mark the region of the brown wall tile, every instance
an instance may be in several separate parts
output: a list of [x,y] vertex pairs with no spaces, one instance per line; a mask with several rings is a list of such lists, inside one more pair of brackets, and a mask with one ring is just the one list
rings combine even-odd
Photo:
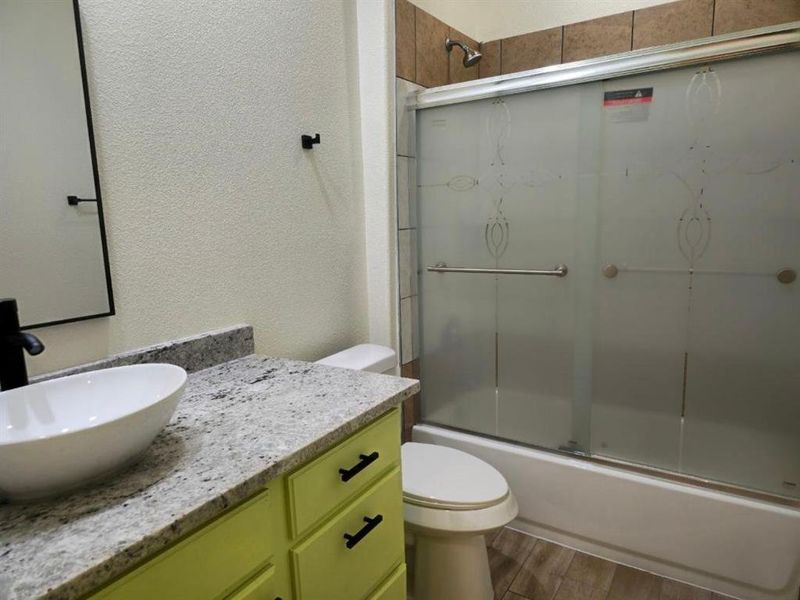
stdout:
[[629,51],[631,47],[632,21],[632,12],[627,12],[565,26],[564,30],[563,63]]
[[414,81],[416,76],[415,63],[416,59],[415,38],[415,6],[408,0],[396,0],[396,75],[409,81]]
[[[455,83],[477,79],[479,76],[479,67],[480,63],[468,68],[463,66],[464,52],[459,48],[455,46],[449,54],[449,83]],[[450,28],[449,33],[449,38],[461,41],[465,43],[475,50],[479,50],[479,45],[474,39],[470,38],[457,30]]]
[[715,0],[714,35],[734,32],[792,21],[800,20],[800,0]]
[[445,48],[445,41],[449,33],[449,27],[444,23],[423,10],[416,8],[415,12],[416,42],[416,82],[426,87],[444,85],[448,83],[449,73],[449,56]]
[[483,56],[479,64],[479,78],[496,76],[501,74],[501,40],[493,41],[481,43],[480,50]]
[[680,0],[676,2],[635,11],[633,26],[633,49],[637,49],[673,43],[706,37],[711,35],[714,6],[714,0]]
[[559,27],[502,39],[501,69],[503,74],[522,71],[560,63],[561,62],[562,28]]
[[[411,432],[414,425],[421,422],[421,402],[419,393],[403,401],[403,441],[411,441]],[[419,366],[419,360],[416,359],[401,366],[401,376],[414,379],[419,379],[420,375]]]

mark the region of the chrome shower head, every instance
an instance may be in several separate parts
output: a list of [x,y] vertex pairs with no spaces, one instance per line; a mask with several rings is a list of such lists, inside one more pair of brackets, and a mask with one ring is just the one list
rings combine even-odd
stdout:
[[445,44],[446,50],[451,53],[453,46],[458,46],[464,51],[465,55],[463,61],[464,67],[470,67],[475,65],[481,60],[482,56],[480,52],[473,49],[464,42],[457,40],[452,40],[448,37]]

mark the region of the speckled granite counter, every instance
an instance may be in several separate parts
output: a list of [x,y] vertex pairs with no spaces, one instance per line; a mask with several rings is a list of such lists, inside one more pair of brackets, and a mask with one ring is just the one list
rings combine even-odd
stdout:
[[104,584],[138,562],[258,491],[267,482],[312,458],[419,390],[416,381],[307,363],[251,355],[190,374],[186,390],[173,419],[138,464],[105,483],[55,500],[33,504],[0,506],[0,598],[10,600],[37,598],[76,598]]

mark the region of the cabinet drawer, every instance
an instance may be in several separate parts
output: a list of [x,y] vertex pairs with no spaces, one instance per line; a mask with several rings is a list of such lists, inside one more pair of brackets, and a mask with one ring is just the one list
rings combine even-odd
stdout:
[[399,464],[400,442],[400,416],[398,408],[389,413],[288,477],[287,481],[291,511],[292,536],[297,537],[303,534],[324,517],[343,505],[371,485],[392,466]]
[[275,565],[270,565],[245,584],[238,590],[229,596],[227,600],[276,600],[276,588]]
[[401,564],[387,579],[372,595],[370,595],[368,600],[406,600],[406,564]]
[[300,600],[357,600],[363,598],[403,561],[404,548],[403,535],[402,491],[400,469],[395,467],[372,488],[368,490],[333,520],[323,526],[291,552],[294,567],[295,587]]
[[177,600],[201,600],[221,598],[235,589],[269,563],[272,552],[271,543],[270,491],[264,491],[254,498],[234,509],[168,549],[94,595],[93,599],[138,600],[145,598],[169,598]]

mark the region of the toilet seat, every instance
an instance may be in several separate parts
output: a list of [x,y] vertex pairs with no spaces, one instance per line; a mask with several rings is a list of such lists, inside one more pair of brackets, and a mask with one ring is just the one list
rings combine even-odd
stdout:
[[404,512],[406,523],[413,528],[418,528],[437,535],[476,534],[504,526],[516,517],[518,510],[516,499],[510,491],[504,477],[494,467],[469,454],[449,447],[411,442],[402,445],[402,460]]
[[437,445],[409,442],[402,445],[403,497],[407,503],[435,509],[458,510],[478,510],[502,503],[509,494],[509,488],[504,478],[494,467],[471,455],[456,449]]

